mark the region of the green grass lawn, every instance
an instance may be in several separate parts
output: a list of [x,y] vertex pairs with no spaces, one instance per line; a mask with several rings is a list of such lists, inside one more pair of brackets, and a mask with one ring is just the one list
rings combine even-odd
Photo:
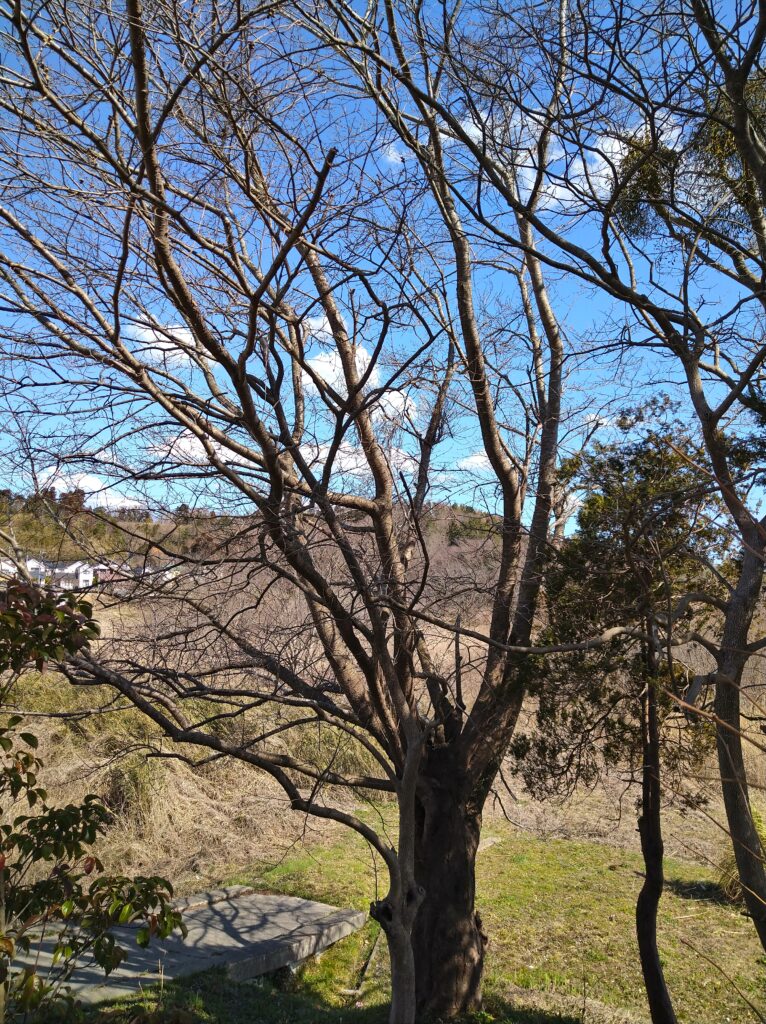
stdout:
[[[641,883],[641,860],[630,852],[598,844],[539,840],[495,821],[485,831],[502,839],[478,856],[478,903],[489,937],[485,989],[487,1014],[476,1019],[514,1024],[573,1024],[582,1020],[582,1002],[592,1000],[608,1009],[625,1011],[639,1022],[648,1019],[633,931],[634,902]],[[760,1020],[748,1007],[747,1000],[761,1008],[766,1007],[766,969],[751,923],[734,908],[720,901],[709,874],[694,864],[667,862],[668,889],[663,899],[660,943],[667,976],[680,1021],[696,1024],[740,1024]],[[217,972],[166,987],[158,1020],[212,1024],[342,1024],[376,1024],[385,1020],[387,984],[385,944],[378,941],[361,993],[354,991],[377,938],[377,926],[370,922],[362,931],[335,946],[281,987],[271,983],[234,985]],[[300,849],[276,865],[258,864],[224,881],[250,883],[272,891],[325,900],[338,905],[364,908],[375,895],[375,867],[365,844],[350,835],[336,845]],[[142,1019],[141,1004],[97,1014],[97,1021]],[[142,1003],[148,1013],[158,1005],[152,996]],[[590,1003],[584,1019],[596,1022]]]

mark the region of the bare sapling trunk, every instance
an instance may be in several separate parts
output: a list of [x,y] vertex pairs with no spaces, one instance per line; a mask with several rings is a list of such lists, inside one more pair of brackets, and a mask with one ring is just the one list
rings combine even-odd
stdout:
[[645,878],[636,903],[636,928],[640,959],[651,1017],[653,1024],[676,1024],[677,1020],[664,975],[657,942],[657,925],[658,909],[664,886],[663,856],[664,852],[661,824],[661,781],[660,744],[656,682],[656,650],[649,653],[649,676],[641,696],[642,710],[641,724],[642,736],[642,801],[638,827],[645,868]]
[[370,907],[370,916],[379,923],[386,937],[389,953],[391,973],[391,1003],[389,1015],[389,1024],[414,1024],[416,1017],[416,971],[411,938],[412,921],[417,910],[419,895],[414,885],[403,894],[398,886],[392,888],[384,900],[373,902]]

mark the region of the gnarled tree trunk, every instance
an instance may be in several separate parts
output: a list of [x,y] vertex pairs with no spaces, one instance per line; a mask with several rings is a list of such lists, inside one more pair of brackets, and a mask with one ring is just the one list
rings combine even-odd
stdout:
[[487,941],[475,905],[475,862],[481,827],[481,814],[464,795],[450,763],[444,762],[437,778],[431,765],[416,808],[416,842],[415,865],[416,879],[426,893],[415,922],[412,937],[417,979],[417,1005],[419,1014],[447,1018],[480,1008],[484,953]]

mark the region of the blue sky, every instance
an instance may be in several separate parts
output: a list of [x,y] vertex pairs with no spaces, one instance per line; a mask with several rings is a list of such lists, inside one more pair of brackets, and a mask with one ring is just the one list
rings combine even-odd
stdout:
[[[339,262],[334,272],[337,296],[356,344],[358,366],[365,372],[381,331],[380,310],[364,299],[360,275],[344,279],[341,261],[352,261],[374,277],[377,289],[391,299],[395,314],[378,363],[369,371],[368,390],[382,387],[433,330],[437,377],[443,370],[445,340],[436,315],[411,281],[399,296],[396,265],[407,256],[394,225],[406,199],[411,232],[424,249],[419,259],[430,285],[442,289],[455,323],[453,261],[431,199],[412,185],[421,178],[416,159],[365,101],[349,96],[317,103],[317,91],[295,99],[285,65],[266,55],[253,58],[264,83],[272,83],[271,104],[314,162],[294,162],[297,150],[268,135],[259,152],[283,202],[301,210],[325,153],[334,145],[340,152],[329,177],[327,202],[308,223]],[[231,505],[232,489],[218,479],[200,490],[201,443],[144,399],[133,385],[115,392],[113,370],[58,355],[51,366],[14,367],[18,381],[26,371],[34,382],[5,398],[8,429],[0,448],[0,480],[19,491],[35,484],[85,485],[94,504],[120,503]],[[679,364],[656,350],[608,351],[631,318],[624,308],[572,274],[547,270],[554,306],[567,335],[569,352],[563,449],[569,455],[599,418],[599,438],[609,439],[613,411],[665,391],[686,405]],[[108,323],[116,323],[109,303],[125,199],[99,168],[80,168],[63,135],[59,155],[47,139],[26,137],[27,164],[20,174],[12,148],[0,149],[0,178],[5,202],[32,220],[37,231],[55,247],[68,239],[74,268]],[[211,328],[236,351],[244,341],[246,301],[227,282],[228,267],[212,251],[225,237],[214,206],[230,202],[223,183],[201,163],[205,148],[170,117],[162,137],[167,175],[187,187],[188,196],[177,202],[194,231],[208,234],[210,248],[184,252],[198,300]],[[211,386],[230,390],[224,372],[210,365],[189,329],[147,270],[146,239],[135,225],[135,250],[128,260],[119,318],[123,340],[151,376],[179,394],[192,384],[209,401]],[[499,412],[509,446],[515,446],[524,415],[512,389],[529,393],[529,360],[512,272],[519,259],[513,248],[487,236],[468,215],[465,220],[475,242],[477,304],[503,407]],[[582,192],[604,198],[625,150],[625,142],[605,129],[582,151],[562,137],[552,147],[541,217],[593,253],[602,245],[596,223],[581,207]],[[496,497],[464,379],[457,383],[449,430],[436,455],[432,497],[496,508]],[[522,195],[534,179],[535,110],[524,117],[478,102],[461,120],[462,143],[445,123],[442,138],[447,164],[457,183],[470,179],[471,158],[465,141],[481,139],[491,150],[514,152],[516,177]],[[396,472],[411,473],[418,447],[410,425],[422,426],[433,392],[423,381],[427,369],[417,364],[377,399],[375,423]],[[315,293],[291,256],[294,274],[288,296],[302,319],[309,370],[339,390],[338,364]],[[333,422],[315,387],[308,383],[308,429],[302,453],[320,467],[331,436]],[[697,273],[693,299],[712,323],[739,295],[721,275]],[[265,217],[253,214],[240,196],[231,203],[241,220],[240,253],[274,255]],[[10,334],[46,345],[54,321],[12,315],[13,297],[6,286],[0,322]],[[351,430],[338,451],[336,487],[365,488],[357,442]],[[670,291],[678,289],[680,268],[673,251],[647,248]],[[112,145],[103,101],[83,105],[92,129]],[[489,193],[484,209],[497,224],[513,230],[513,216]],[[6,229],[2,238],[12,259],[35,261],[18,236]],[[91,348],[99,345],[98,319],[85,308],[80,330]],[[656,125],[669,145],[682,145],[682,132],[671,117]],[[255,352],[248,370],[262,377],[264,361]],[[213,447],[217,453],[238,431],[232,426]],[[170,80],[180,72],[168,52],[163,51]],[[190,186],[211,190],[211,199],[189,192]],[[311,78],[308,59],[295,74]],[[648,261],[639,257],[639,273],[647,277]],[[289,385],[284,409],[293,414]],[[140,482],[129,479],[135,470],[148,477]],[[76,89],[70,77],[61,90]],[[47,172],[48,187],[36,180]],[[94,255],[100,271],[90,272]],[[390,264],[382,258],[391,246]]]

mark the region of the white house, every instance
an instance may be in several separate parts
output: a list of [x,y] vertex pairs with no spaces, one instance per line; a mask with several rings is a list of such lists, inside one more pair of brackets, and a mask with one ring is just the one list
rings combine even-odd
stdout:
[[[97,571],[100,567],[83,560],[76,560],[68,562],[50,562],[28,556],[25,560],[27,572],[32,581],[39,585],[46,585],[58,591],[84,590],[92,587],[97,578]],[[17,565],[8,557],[0,559],[0,579],[9,579],[18,575]]]
[[[38,559],[32,558],[25,559],[26,569],[32,581],[38,584],[44,584],[49,575],[50,571],[46,563]],[[18,569],[15,563],[9,559],[5,558],[0,559],[0,578],[4,579],[8,579],[18,575]]]
[[94,568],[91,564],[84,561],[79,560],[69,563],[53,563],[48,567],[52,583],[55,588],[61,590],[82,590],[91,587],[94,581]]
[[46,563],[38,559],[32,558],[26,558],[26,565],[27,570],[34,583],[44,583],[49,571]]

